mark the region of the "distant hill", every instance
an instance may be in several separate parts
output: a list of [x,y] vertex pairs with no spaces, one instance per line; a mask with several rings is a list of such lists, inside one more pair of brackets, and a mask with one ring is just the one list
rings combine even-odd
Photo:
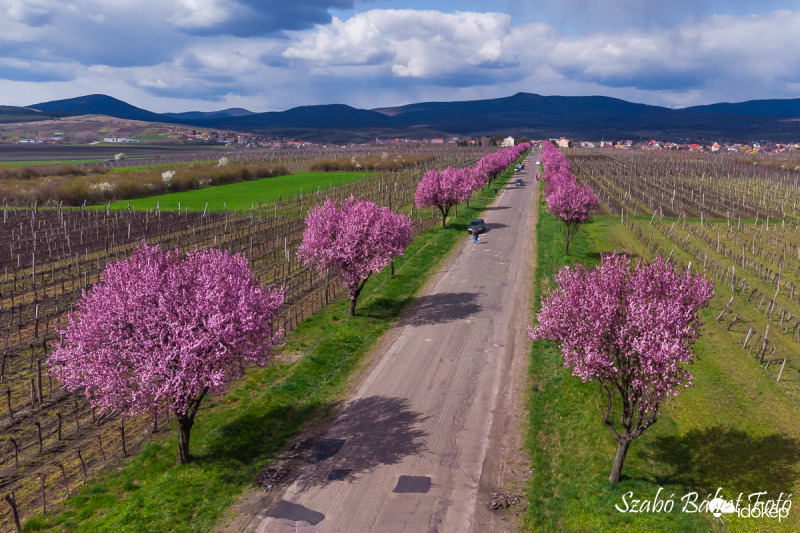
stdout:
[[65,115],[62,113],[45,113],[33,109],[22,107],[0,105],[0,123],[28,122],[58,118]]
[[610,134],[633,125],[640,127],[655,121],[662,122],[673,112],[668,108],[632,103],[618,99],[598,96],[582,97],[545,96],[527,93],[519,93],[514,96],[496,99],[453,102],[430,102],[375,110],[393,118],[396,124],[406,127],[422,127],[454,133],[491,135],[499,131],[504,132],[517,131],[521,132],[552,131],[606,131]]
[[123,119],[156,122],[176,123],[178,120],[170,116],[151,112],[131,105],[125,102],[109,96],[100,94],[93,94],[80,97],[46,102],[32,105],[27,107],[45,112],[54,112],[72,115],[78,115],[101,114]]
[[178,119],[185,120],[200,120],[247,116],[256,113],[242,108],[230,108],[224,110],[208,112],[195,111],[178,113],[165,113],[165,115]]
[[302,106],[279,112],[269,112],[253,114],[247,116],[223,118],[206,121],[207,124],[222,127],[240,128],[244,127],[253,128],[293,127],[327,129],[393,128],[397,126],[393,119],[379,112],[354,108],[343,104],[332,104],[330,105]]
[[709,113],[720,114],[752,115],[773,116],[800,118],[800,99],[772,99],[770,100],[755,100],[736,103],[720,103],[708,105],[690,107],[685,110],[700,111]]
[[218,111],[156,114],[105,95],[93,95],[32,105],[28,107],[45,112],[77,115],[102,114],[120,118],[258,133],[276,137],[293,137],[322,142],[366,141],[378,137],[407,137],[414,138],[450,135],[474,137],[499,133],[536,138],[559,136],[581,139],[631,139],[654,138],[666,140],[693,139],[724,139],[733,140],[762,139],[800,141],[800,99],[751,101],[735,104],[723,103],[677,110],[600,96],[572,97],[519,93],[509,97],[469,101],[445,102],[428,102],[366,110],[339,104],[298,107],[280,112],[254,113],[237,108]]
[[[434,130],[474,136],[501,132],[538,138],[564,135],[568,137],[589,139],[642,138],[656,138],[668,140],[687,139],[732,139],[765,138],[777,140],[800,140],[800,122],[790,119],[798,100],[755,101],[742,108],[733,107],[728,113],[724,108],[708,109],[704,106],[678,110],[649,105],[633,103],[614,98],[599,96],[573,97],[539,95],[527,93],[519,93],[510,97],[486,100],[451,102],[429,102],[374,110],[390,116],[402,127],[424,127]],[[787,105],[781,110],[781,101]]]

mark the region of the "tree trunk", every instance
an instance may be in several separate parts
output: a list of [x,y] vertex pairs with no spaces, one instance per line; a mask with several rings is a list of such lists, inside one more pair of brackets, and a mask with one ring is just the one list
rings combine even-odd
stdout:
[[182,418],[178,418],[179,430],[178,457],[178,462],[181,464],[186,464],[191,460],[191,456],[189,450],[190,433],[194,422],[193,418],[184,417]]
[[371,277],[372,272],[370,271],[366,278],[362,280],[362,281],[358,287],[349,294],[351,299],[349,309],[349,316],[355,316],[355,311],[357,299],[362,291],[367,281]]
[[626,455],[631,441],[629,440],[618,441],[618,446],[611,474],[608,480],[612,483],[617,483],[619,480],[624,461]]

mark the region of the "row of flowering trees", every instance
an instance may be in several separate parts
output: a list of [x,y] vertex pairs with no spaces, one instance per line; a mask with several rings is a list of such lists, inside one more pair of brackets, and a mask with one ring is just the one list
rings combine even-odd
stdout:
[[[183,464],[190,460],[189,438],[195,417],[204,397],[242,375],[245,363],[266,365],[281,332],[273,327],[273,321],[284,299],[282,287],[262,288],[243,256],[212,249],[184,253],[142,244],[133,255],[106,268],[99,282],[83,293],[48,361],[51,373],[71,391],[83,391],[91,406],[128,415],[169,409],[176,417],[179,429],[178,461]],[[303,262],[320,273],[335,272],[341,276],[350,296],[349,314],[354,316],[357,300],[371,274],[381,270],[408,247],[413,233],[410,217],[353,196],[339,204],[329,198],[308,213],[302,243],[297,252]],[[489,182],[530,147],[528,143],[483,157],[474,168],[426,172],[416,193],[417,205],[436,205],[443,214],[443,223],[451,206],[468,199],[473,191]]]
[[548,205],[548,211],[564,224],[565,230],[565,254],[567,254],[570,242],[582,224],[589,219],[593,211],[599,207],[597,196],[589,186],[579,184],[571,171],[569,161],[552,143],[543,142],[541,160],[545,167],[543,178],[545,182],[545,198]]
[[[707,306],[713,294],[713,282],[703,273],[694,274],[689,269],[678,271],[660,257],[651,262],[641,261],[634,266],[629,257],[615,253],[602,256],[601,264],[592,269],[580,265],[563,267],[554,277],[555,285],[543,299],[536,326],[528,329],[531,340],[550,340],[560,347],[565,366],[584,382],[594,381],[600,384],[604,394],[603,422],[610,430],[618,445],[608,481],[615,483],[619,481],[625,458],[631,442],[657,421],[663,401],[693,385],[693,376],[686,367],[695,359],[692,347],[698,338],[701,324],[700,310]],[[545,166],[545,196],[549,211],[566,225],[566,251],[578,228],[597,207],[597,198],[588,187],[579,185],[570,170],[569,161],[550,143],[544,142],[541,160]]]
[[[395,213],[387,207],[380,207],[370,201],[351,198],[339,204],[330,198],[307,214],[306,226],[298,254],[306,266],[316,269],[321,276],[330,271],[341,275],[350,297],[349,315],[354,316],[358,298],[371,274],[380,271],[396,257],[401,256],[411,240],[412,225],[408,215]],[[486,185],[530,148],[530,143],[523,143],[485,156],[472,168],[449,168],[429,171],[424,174],[415,193],[415,202],[419,207],[434,206],[440,210],[444,228],[449,210],[454,206],[469,199],[474,191]]]
[[[209,391],[219,392],[228,382],[241,376],[247,363],[264,366],[272,359],[271,353],[281,332],[272,326],[285,295],[282,287],[262,288],[243,256],[212,249],[184,253],[142,244],[130,258],[108,265],[99,282],[83,293],[48,361],[51,373],[71,391],[83,391],[92,407],[128,415],[167,409],[175,415],[179,430],[178,460],[181,464],[190,461],[189,437],[200,404]],[[303,241],[297,253],[303,261],[323,274],[329,270],[340,274],[350,296],[349,315],[355,314],[356,301],[371,273],[382,270],[394,257],[401,255],[412,239],[412,225],[409,216],[352,197],[339,204],[330,199],[308,213]]]
[[475,191],[483,187],[495,178],[531,147],[530,143],[526,142],[491,153],[481,158],[475,166],[466,168],[447,168],[443,170],[430,170],[423,175],[415,193],[415,203],[420,207],[434,207],[438,209],[442,217],[442,227],[446,228],[446,220],[451,208],[469,199]]

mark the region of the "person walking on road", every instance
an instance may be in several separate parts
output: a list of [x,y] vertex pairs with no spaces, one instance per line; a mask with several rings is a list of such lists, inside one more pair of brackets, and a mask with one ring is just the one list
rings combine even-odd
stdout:
[[472,240],[473,244],[477,245],[478,243],[478,231],[476,230],[474,230],[472,234]]

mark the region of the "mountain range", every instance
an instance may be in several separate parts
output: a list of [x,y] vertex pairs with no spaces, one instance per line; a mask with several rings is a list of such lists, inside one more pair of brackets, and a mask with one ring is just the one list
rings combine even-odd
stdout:
[[341,104],[304,106],[278,112],[256,113],[239,108],[208,112],[154,113],[106,95],[91,95],[30,105],[25,108],[0,106],[0,117],[23,113],[34,118],[38,112],[49,117],[99,114],[126,119],[248,132],[277,137],[292,137],[325,142],[361,141],[382,137],[406,137],[417,138],[444,135],[475,137],[497,133],[534,138],[561,136],[580,139],[658,138],[663,140],[700,139],[800,141],[800,99],[759,100],[737,103],[721,103],[678,109],[635,103],[603,96],[544,96],[528,93],[519,93],[509,97],[481,100],[446,102],[429,102],[365,110]]

